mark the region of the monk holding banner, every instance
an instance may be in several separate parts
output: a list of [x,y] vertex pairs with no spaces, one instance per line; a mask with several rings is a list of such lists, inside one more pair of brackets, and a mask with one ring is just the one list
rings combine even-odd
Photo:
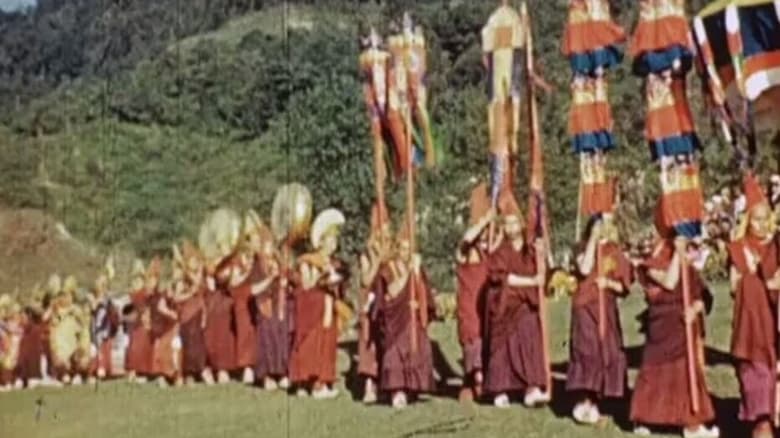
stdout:
[[380,388],[384,391],[392,394],[392,404],[394,408],[401,409],[407,406],[410,396],[431,392],[434,388],[433,364],[431,343],[427,333],[428,322],[435,313],[433,293],[421,264],[421,256],[411,251],[410,227],[406,225],[399,232],[395,257],[386,263],[379,275],[380,284],[374,287],[378,291],[374,316],[381,332],[380,357]]
[[[705,302],[709,297],[709,292],[696,271],[688,261],[688,246],[685,238],[679,237],[672,240],[672,229],[659,225],[659,234],[666,236],[659,241],[652,254],[640,267],[639,276],[645,290],[648,307],[645,321],[646,341],[631,403],[630,419],[637,424],[635,432],[641,435],[650,434],[648,426],[674,426],[683,428],[684,437],[719,437],[718,426],[705,427],[716,418],[705,380],[702,350],[703,319],[701,315],[705,310]],[[686,334],[686,324],[691,326],[691,341]],[[689,295],[689,306],[685,306],[685,295]]]
[[778,250],[774,236],[771,210],[759,184],[753,176],[748,173],[743,184],[748,208],[745,222],[738,232],[737,239],[729,245],[729,259],[732,292],[735,300],[734,309],[731,352],[735,360],[736,373],[740,383],[741,395],[739,419],[753,425],[753,437],[764,438],[773,436],[771,420],[776,413],[775,400],[776,377],[775,373],[777,325],[773,309],[777,304],[777,293],[780,288],[778,272]]
[[488,260],[489,254],[488,229],[495,215],[490,208],[490,200],[487,187],[485,183],[478,185],[471,193],[470,223],[460,242],[456,255],[456,274],[458,285],[457,308],[458,336],[463,354],[464,382],[459,398],[464,402],[480,395],[483,381],[483,335],[484,295],[488,278]]
[[579,394],[579,400],[573,411],[573,417],[577,422],[585,424],[596,424],[601,416],[597,402],[604,398],[620,398],[624,396],[627,377],[627,362],[623,349],[623,338],[618,309],[618,298],[626,296],[633,281],[631,265],[622,252],[611,212],[605,212],[592,217],[586,229],[577,262],[579,284],[572,301],[572,315],[569,368],[567,374],[566,390]]
[[494,406],[507,409],[510,405],[509,394],[515,392],[524,392],[524,404],[530,408],[550,401],[539,312],[539,300],[538,287],[545,282],[546,273],[538,270],[536,252],[540,250],[541,243],[533,244],[526,241],[522,216],[514,196],[508,191],[504,191],[500,197],[499,208],[503,218],[503,240],[489,259],[489,273],[492,289],[488,297],[488,359],[485,380],[485,391],[494,396]]

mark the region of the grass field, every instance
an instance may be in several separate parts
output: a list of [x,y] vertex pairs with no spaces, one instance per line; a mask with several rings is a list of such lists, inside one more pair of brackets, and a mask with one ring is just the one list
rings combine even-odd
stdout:
[[[518,405],[508,410],[497,410],[488,405],[461,405],[454,399],[460,367],[454,323],[441,323],[430,328],[437,345],[437,369],[448,383],[440,394],[400,412],[385,406],[366,407],[354,401],[343,385],[352,386],[348,356],[353,343],[346,341],[338,359],[345,376],[341,383],[344,393],[335,401],[320,402],[279,393],[267,393],[237,384],[209,388],[203,387],[160,390],[152,385],[140,386],[117,382],[59,390],[46,389],[0,394],[0,438],[28,438],[99,437],[118,438],[145,437],[231,438],[254,437],[394,437],[403,438],[445,436],[462,437],[611,437],[632,436],[626,418],[627,402],[614,403],[613,418],[596,428],[576,426],[570,419],[571,402],[559,390],[553,405],[539,410],[527,410]],[[726,355],[730,338],[731,300],[726,289],[717,287],[714,309],[708,320],[708,382],[715,398],[724,437],[749,437],[736,421],[738,388]],[[550,320],[557,389],[563,388],[560,373],[565,372],[569,314],[568,299],[550,305]],[[623,325],[628,345],[633,379],[642,341],[635,316],[644,308],[641,294],[633,294],[622,305]]]

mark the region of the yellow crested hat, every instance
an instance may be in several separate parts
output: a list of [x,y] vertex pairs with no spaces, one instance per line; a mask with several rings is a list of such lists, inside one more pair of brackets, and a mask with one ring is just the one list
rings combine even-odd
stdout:
[[345,224],[346,220],[342,212],[334,208],[330,208],[323,211],[317,216],[311,228],[310,239],[312,247],[319,250],[323,236],[331,232],[336,232]]
[[69,275],[64,281],[62,285],[62,293],[72,294],[71,295],[75,294],[78,288],[78,282],[75,276]]
[[62,282],[61,277],[57,274],[53,274],[48,278],[47,286],[48,292],[52,294],[56,294],[60,292],[62,288]]

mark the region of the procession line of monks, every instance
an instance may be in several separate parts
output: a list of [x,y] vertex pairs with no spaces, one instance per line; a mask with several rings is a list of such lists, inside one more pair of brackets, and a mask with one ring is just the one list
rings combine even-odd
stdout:
[[[5,294],[0,301],[0,384],[5,388],[32,383],[49,374],[62,384],[112,376],[111,352],[120,323],[127,333],[125,370],[130,380],[156,379],[162,385],[199,381],[209,384],[239,376],[244,381],[271,389],[292,387],[299,394],[322,399],[336,397],[336,358],[339,333],[351,316],[345,295],[349,279],[349,266],[334,256],[344,218],[337,210],[325,210],[313,223],[310,241],[313,251],[287,263],[278,252],[272,232],[257,218],[248,214],[240,244],[209,261],[188,241],[174,258],[171,284],[160,285],[161,259],[134,268],[129,304],[118,312],[108,295],[111,272],[101,273],[87,299],[77,300],[75,279],[50,281],[48,299],[24,309]],[[712,299],[694,264],[681,262],[693,256],[687,241],[661,233],[653,252],[634,264],[622,252],[611,214],[592,217],[577,252],[575,272],[578,282],[572,296],[571,347],[565,390],[579,397],[572,414],[577,423],[596,424],[602,417],[598,405],[605,399],[626,397],[627,368],[618,305],[636,279],[644,288],[648,307],[644,317],[646,341],[631,400],[630,418],[639,434],[659,426],[679,426],[687,438],[719,436],[704,372],[704,315]],[[496,407],[505,408],[519,395],[527,406],[545,405],[552,397],[543,350],[538,289],[548,283],[548,273],[537,268],[537,253],[544,249],[526,237],[522,216],[513,195],[501,195],[497,210],[473,205],[471,223],[457,249],[458,335],[463,350],[464,398],[487,397]],[[358,373],[364,380],[364,402],[373,402],[385,394],[398,409],[435,390],[431,342],[426,330],[436,314],[434,296],[419,255],[412,253],[406,226],[394,240],[387,220],[375,207],[367,246],[360,258]],[[747,214],[739,238],[729,244],[732,293],[735,299],[732,351],[742,394],[739,418],[753,425],[756,437],[772,437],[775,402],[777,348],[776,309],[780,278],[780,240],[776,238],[768,202],[753,176],[746,177]],[[686,328],[692,328],[696,363],[689,364]],[[683,289],[690,291],[690,307],[684,307]]]

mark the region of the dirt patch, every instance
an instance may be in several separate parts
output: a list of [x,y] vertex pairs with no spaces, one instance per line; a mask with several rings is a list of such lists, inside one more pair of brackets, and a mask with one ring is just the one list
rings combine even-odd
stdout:
[[[17,291],[22,294],[29,292],[36,283],[44,284],[51,274],[75,275],[82,286],[90,285],[97,271],[102,267],[107,253],[82,242],[71,236],[63,225],[39,210],[29,209],[9,209],[0,207],[0,280],[0,293]],[[119,275],[115,284],[122,285],[121,280],[133,259],[125,251],[122,256],[117,256],[117,266]]]

